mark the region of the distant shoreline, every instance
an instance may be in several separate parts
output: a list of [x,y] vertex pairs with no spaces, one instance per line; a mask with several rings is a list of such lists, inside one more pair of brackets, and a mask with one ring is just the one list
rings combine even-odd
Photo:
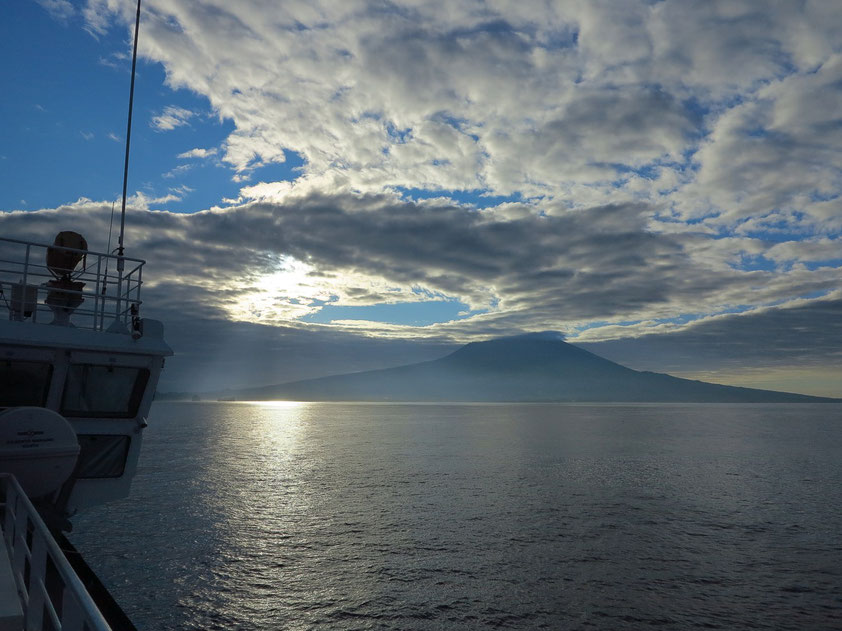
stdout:
[[619,405],[633,407],[702,405],[711,406],[729,406],[738,405],[761,406],[794,405],[825,405],[842,404],[842,399],[827,398],[805,401],[738,401],[734,402],[698,401],[551,401],[405,401],[349,400],[302,400],[280,399],[219,399],[211,397],[195,399],[191,398],[170,397],[168,393],[161,393],[162,397],[157,395],[154,402],[201,403],[214,403],[263,404],[273,403],[286,404],[365,405],[406,405],[445,406],[450,405],[463,406],[534,405],[550,405],[615,406]]

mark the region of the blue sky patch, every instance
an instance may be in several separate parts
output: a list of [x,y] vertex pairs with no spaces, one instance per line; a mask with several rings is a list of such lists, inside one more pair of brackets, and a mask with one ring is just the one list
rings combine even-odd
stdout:
[[730,263],[731,268],[741,271],[773,271],[777,269],[778,264],[762,255],[757,255],[743,254],[740,258],[740,262]]
[[487,208],[499,205],[503,203],[519,203],[524,201],[523,196],[518,192],[511,195],[489,195],[486,190],[480,189],[457,191],[459,190],[429,190],[414,188],[397,187],[396,189],[407,200],[416,201],[439,198],[448,198],[462,204],[469,204],[479,208]]
[[813,271],[822,268],[838,268],[842,267],[842,258],[837,258],[828,260],[805,262],[804,265],[808,270]]
[[361,320],[408,326],[425,326],[437,323],[468,318],[481,312],[470,312],[467,305],[457,300],[439,300],[433,301],[412,302],[358,306],[342,306],[326,304],[316,313],[301,318],[302,321],[326,324],[336,320]]

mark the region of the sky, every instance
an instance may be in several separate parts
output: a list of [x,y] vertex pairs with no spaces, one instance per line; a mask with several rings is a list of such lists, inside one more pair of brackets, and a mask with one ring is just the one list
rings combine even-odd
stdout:
[[[163,320],[176,355],[167,365],[161,390],[197,390],[265,384],[434,359],[467,342],[533,331],[561,331],[568,341],[631,367],[717,382],[842,397],[842,4],[832,0],[712,0],[404,1],[144,0],[131,147],[126,254],[147,259],[143,315]],[[83,232],[93,250],[107,251],[112,202],[120,199],[135,6],[133,0],[14,0],[0,4],[0,235],[45,241],[65,228]]]

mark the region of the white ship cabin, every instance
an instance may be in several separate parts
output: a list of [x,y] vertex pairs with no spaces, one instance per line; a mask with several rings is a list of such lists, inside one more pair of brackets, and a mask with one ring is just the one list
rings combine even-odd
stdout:
[[68,529],[66,519],[80,509],[127,496],[140,452],[141,437],[164,361],[172,352],[163,339],[162,323],[141,317],[142,260],[89,251],[82,235],[64,231],[49,245],[0,237],[0,472],[12,473],[51,528]]

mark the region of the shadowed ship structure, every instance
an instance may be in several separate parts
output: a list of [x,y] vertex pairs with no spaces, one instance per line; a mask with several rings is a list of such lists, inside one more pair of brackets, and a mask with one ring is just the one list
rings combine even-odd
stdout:
[[[137,465],[146,420],[165,357],[173,353],[163,339],[163,324],[140,316],[143,260],[88,250],[86,240],[75,232],[61,232],[52,245],[0,237],[0,483],[3,489],[2,518],[3,544],[0,548],[0,621],[9,621],[10,628],[45,629],[109,629],[105,616],[108,608],[119,610],[106,594],[95,605],[90,593],[106,592],[60,532],[71,529],[69,518],[80,510],[127,496]],[[117,628],[132,628],[116,613]],[[78,576],[87,576],[87,586]]]
[[107,253],[90,251],[85,237],[73,231],[60,231],[52,244],[0,237],[0,499],[2,534],[0,549],[0,629],[83,631],[131,630],[135,627],[62,532],[71,530],[70,519],[77,511],[127,496],[137,467],[142,435],[164,361],[173,352],[164,341],[162,322],[141,317],[144,260],[126,257],[124,246],[127,184],[140,7],[137,1],[118,248]]

